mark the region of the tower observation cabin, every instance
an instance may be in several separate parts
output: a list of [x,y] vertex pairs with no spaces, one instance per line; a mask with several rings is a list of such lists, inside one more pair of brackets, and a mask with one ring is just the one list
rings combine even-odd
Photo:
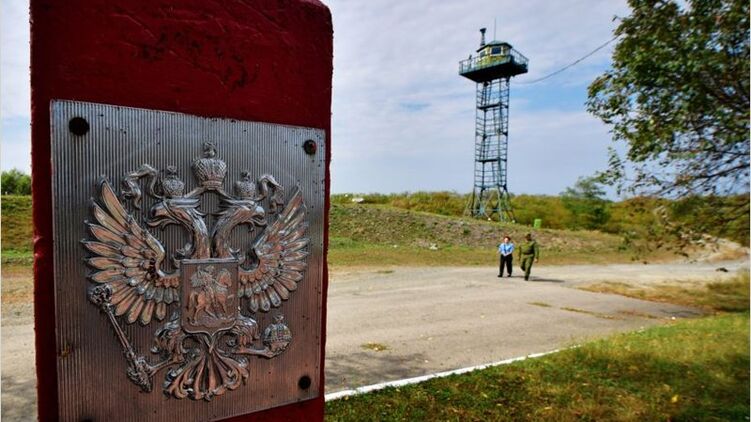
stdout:
[[514,221],[513,211],[509,199],[507,184],[509,87],[510,78],[528,72],[528,59],[506,42],[495,41],[485,42],[485,28],[481,28],[481,43],[474,56],[459,62],[459,75],[476,82],[475,147],[474,182],[473,191],[467,206],[466,213],[472,216],[491,218],[497,215],[498,221]]

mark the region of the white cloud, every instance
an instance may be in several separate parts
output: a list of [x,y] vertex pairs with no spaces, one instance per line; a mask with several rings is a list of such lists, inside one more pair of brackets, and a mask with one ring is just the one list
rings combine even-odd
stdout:
[[0,115],[3,119],[21,117],[28,119],[30,115],[29,48],[29,5],[27,1],[9,0],[2,0],[2,8],[0,34]]
[[509,185],[515,192],[556,194],[573,184],[579,176],[591,176],[596,170],[604,169],[607,164],[607,148],[610,144],[609,139],[608,128],[598,120],[584,111],[565,111],[549,110],[540,112],[523,114],[517,117],[511,129],[515,134],[510,137],[509,148],[509,155],[515,158],[509,162]]
[[0,167],[4,170],[15,168],[29,174],[30,170],[31,146],[29,141],[30,135],[29,118],[19,117],[17,118],[3,119],[0,125],[0,129],[2,133],[2,147],[0,150]]
[[[584,112],[585,86],[608,65],[613,44],[558,76],[534,85],[523,84],[565,66],[609,39],[616,24],[612,17],[628,13],[624,0],[573,0],[568,2],[532,1],[473,1],[389,0],[373,1],[329,0],[334,22],[333,140],[332,187],[334,192],[355,191],[456,190],[465,192],[471,187],[473,162],[474,84],[457,74],[458,61],[473,53],[479,43],[478,27],[488,26],[488,39],[493,38],[493,18],[497,18],[497,39],[508,41],[530,59],[530,72],[512,80],[510,135],[509,187],[513,192],[558,193],[581,176],[604,167],[609,136],[604,125]],[[28,141],[28,127],[16,120],[29,118],[28,45],[28,4],[24,1],[3,0],[0,102],[3,121],[3,169],[28,166]]]
[[29,6],[27,1],[3,0],[0,21],[0,136],[2,143],[0,147],[0,167],[4,170],[15,168],[30,173],[30,93],[29,70]]
[[[479,43],[479,26],[488,26],[488,39],[493,38],[493,16],[497,17],[496,39],[507,40],[530,59],[530,73],[512,80],[509,187],[515,192],[557,193],[583,175],[589,175],[606,165],[607,130],[601,123],[584,112],[585,86],[608,65],[612,44],[576,66],[539,84],[523,85],[524,81],[536,79],[572,62],[612,37],[613,16],[627,14],[625,1],[520,2],[442,1],[390,1],[356,2],[343,0],[327,2],[332,10],[335,33],[332,188],[334,192],[359,191],[450,190],[467,191],[472,186],[474,105],[474,84],[457,74],[458,61],[473,53]],[[405,108],[403,104],[420,104],[419,110]]]

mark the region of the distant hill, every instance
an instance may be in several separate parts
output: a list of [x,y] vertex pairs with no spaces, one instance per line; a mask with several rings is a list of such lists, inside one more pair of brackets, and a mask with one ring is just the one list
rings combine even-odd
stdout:
[[332,238],[343,238],[366,243],[421,247],[428,247],[432,244],[443,247],[495,248],[506,234],[519,244],[526,233],[533,232],[538,241],[550,251],[577,250],[608,252],[618,250],[621,241],[619,237],[594,231],[577,231],[542,229],[534,230],[527,226],[486,221],[462,217],[453,217],[377,205],[346,205],[332,204],[330,218],[330,233]]
[[[748,215],[749,193],[730,196],[696,196],[675,200],[651,197],[636,197],[616,202],[605,199],[586,199],[568,196],[534,195],[512,195],[511,199],[516,222],[525,225],[531,225],[536,219],[540,219],[544,228],[573,230],[588,229],[642,240],[664,230],[668,225],[682,232],[705,233],[730,240],[748,246],[750,229]],[[469,195],[443,191],[439,192],[413,192],[385,194],[336,194],[331,197],[332,204],[349,205],[356,203],[363,205],[378,205],[455,217],[463,217]],[[732,216],[725,224],[717,224],[717,215]],[[655,210],[660,210],[658,218]]]
[[[593,231],[576,231],[545,229],[533,230],[529,227],[516,224],[505,224],[461,217],[454,217],[407,210],[384,205],[360,204],[332,204],[330,218],[330,256],[332,264],[351,265],[495,265],[497,246],[504,235],[508,235],[518,244],[527,232],[533,232],[541,247],[542,253],[541,263],[595,263],[626,262],[634,260],[634,253],[624,246],[620,236]],[[663,259],[675,256],[665,252],[651,255],[652,259]]]
[[[597,231],[540,229],[536,231],[522,224],[508,224],[411,210],[384,204],[355,204],[350,201],[339,200],[332,203],[330,217],[330,247],[329,262],[334,266],[442,265],[495,265],[497,245],[506,234],[519,244],[527,232],[533,231],[542,249],[542,263],[598,263],[629,262],[637,257],[636,251],[624,243],[622,236]],[[32,242],[31,201],[30,196],[2,196],[2,244],[3,262],[27,263],[31,261]],[[639,260],[656,260],[675,259],[676,255],[663,251],[638,254]],[[455,198],[444,201],[440,195],[432,200],[452,205],[447,208],[456,208]]]

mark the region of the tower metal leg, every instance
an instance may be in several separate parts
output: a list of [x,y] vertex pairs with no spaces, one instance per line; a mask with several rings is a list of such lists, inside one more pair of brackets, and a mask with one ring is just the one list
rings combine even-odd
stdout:
[[514,218],[507,186],[508,126],[509,78],[501,78],[477,84],[476,95],[475,156],[473,192],[467,207],[467,214],[476,217],[482,217],[507,222],[513,222]]

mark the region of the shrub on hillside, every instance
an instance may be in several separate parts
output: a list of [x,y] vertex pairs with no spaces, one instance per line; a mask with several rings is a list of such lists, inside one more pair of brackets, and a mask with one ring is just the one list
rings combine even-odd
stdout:
[[9,171],[3,171],[0,176],[0,188],[3,195],[31,195],[31,177],[28,175],[16,169],[13,169]]
[[[729,239],[745,245],[749,244],[749,216],[740,212],[728,225],[716,226],[706,223],[714,220],[707,217],[720,209],[725,214],[730,214],[728,210],[737,209],[742,210],[744,201],[748,201],[748,194],[731,196],[695,196],[676,201],[663,198],[637,197],[617,202],[605,200],[601,191],[577,184],[559,196],[537,195],[512,195],[511,200],[517,224],[533,226],[535,219],[542,219],[542,228],[559,229],[583,229],[623,235],[627,242],[639,240],[645,243],[649,238],[652,245],[659,245],[653,239],[667,238],[668,231],[711,235]],[[357,203],[384,205],[415,211],[451,216],[463,216],[469,195],[445,191],[385,194],[336,194],[331,197],[331,204],[353,205],[352,198],[363,199]]]
[[554,229],[564,229],[568,227],[572,219],[571,213],[563,205],[560,197],[543,195],[517,195],[512,197],[511,201],[517,224],[532,226],[535,219],[542,219],[542,227]]
[[567,188],[561,195],[562,204],[570,213],[572,218],[568,228],[576,229],[601,230],[610,218],[610,209],[611,201],[605,200],[605,191],[595,178],[579,178],[574,186]]

